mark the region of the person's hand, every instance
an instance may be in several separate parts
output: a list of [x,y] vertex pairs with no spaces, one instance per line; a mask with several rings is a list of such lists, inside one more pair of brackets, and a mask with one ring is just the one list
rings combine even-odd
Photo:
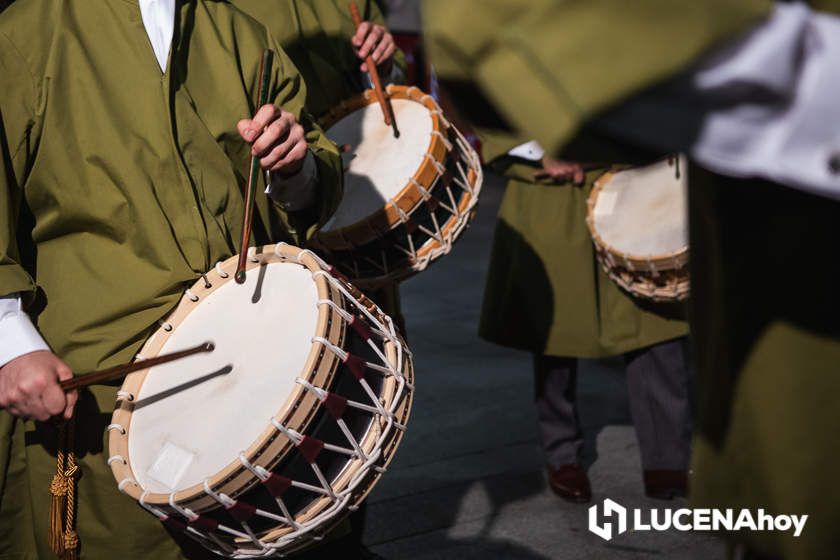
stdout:
[[[392,35],[385,27],[367,21],[363,21],[352,38],[351,42],[358,57],[363,60],[369,55],[373,58],[375,65],[385,73],[390,73],[396,46]],[[361,71],[368,72],[367,64],[363,62],[360,67]]]
[[308,148],[303,127],[296,120],[294,115],[272,104],[266,104],[259,109],[252,119],[243,119],[238,122],[237,128],[241,136],[246,142],[251,143],[251,154],[260,158],[259,162],[262,169],[274,172],[284,176],[290,176],[300,171],[307,153]]
[[534,172],[535,179],[547,178],[557,182],[564,182],[571,181],[577,185],[581,185],[585,179],[585,169],[578,163],[558,160],[545,156],[542,160],[543,167]]
[[50,351],[42,350],[25,354],[5,364],[0,370],[0,406],[15,416],[43,421],[62,414],[65,419],[70,419],[78,396],[77,390],[66,393],[59,387],[59,382],[73,377],[71,369],[61,360]]

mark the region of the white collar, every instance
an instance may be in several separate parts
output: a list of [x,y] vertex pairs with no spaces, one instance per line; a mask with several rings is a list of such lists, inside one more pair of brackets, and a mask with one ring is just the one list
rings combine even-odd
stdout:
[[175,8],[175,0],[139,0],[140,9],[144,26],[162,72],[165,72],[174,30]]

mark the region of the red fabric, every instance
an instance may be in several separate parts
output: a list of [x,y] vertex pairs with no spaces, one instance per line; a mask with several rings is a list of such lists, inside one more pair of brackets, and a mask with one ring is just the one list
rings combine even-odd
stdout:
[[174,518],[169,516],[161,522],[167,527],[173,530],[178,531],[184,531],[187,526],[186,522],[180,519]]
[[359,380],[363,379],[367,368],[365,361],[359,357],[348,353],[347,357],[344,363],[353,375]]
[[189,521],[189,525],[196,528],[202,529],[206,531],[212,531],[216,530],[219,524],[219,521],[209,517],[203,515],[199,515],[196,519]]
[[428,92],[429,89],[426,83],[425,66],[424,62],[422,40],[419,34],[408,32],[394,32],[393,35],[396,45],[404,52],[406,61],[406,85],[417,85]]
[[336,278],[345,282],[348,282],[348,278],[343,274],[335,267],[331,266],[328,271],[332,276]]
[[269,478],[263,481],[262,482],[270,494],[276,498],[280,497],[292,486],[292,481],[290,478],[272,473],[270,473]]
[[332,393],[328,393],[324,401],[324,405],[331,415],[336,419],[340,419],[343,415],[347,407],[347,399],[339,395]]
[[324,446],[324,442],[320,440],[307,436],[303,436],[302,440],[297,446],[298,449],[307,462],[314,463]]
[[353,316],[353,317],[349,324],[353,329],[363,340],[367,340],[371,339],[372,334],[370,328],[364,320],[357,316]]
[[412,234],[417,230],[419,226],[416,221],[410,218],[408,218],[405,223],[405,227],[408,234]]
[[226,508],[232,517],[241,523],[245,522],[255,515],[257,507],[241,501],[235,501],[232,505]]

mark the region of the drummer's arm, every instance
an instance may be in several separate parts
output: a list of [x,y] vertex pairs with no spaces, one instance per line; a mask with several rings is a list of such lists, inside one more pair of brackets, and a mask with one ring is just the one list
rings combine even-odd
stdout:
[[252,147],[252,154],[260,156],[260,166],[271,175],[266,192],[274,202],[287,229],[295,243],[302,244],[313,234],[318,225],[326,222],[335,210],[341,197],[342,171],[341,160],[336,147],[326,137],[303,107],[306,94],[305,86],[297,70],[277,42],[270,38],[270,45],[275,54],[271,98],[274,102],[260,108],[252,119],[244,119],[238,123],[239,132]]
[[5,67],[9,80],[0,91],[0,322],[0,407],[13,415],[44,420],[62,413],[69,418],[76,399],[76,392],[66,396],[57,381],[72,377],[72,372],[59,358],[52,354],[22,308],[20,293],[32,293],[35,288],[33,279],[22,266],[17,237],[23,188],[28,167],[35,155],[30,146],[38,146],[38,140],[31,125],[34,120],[33,103],[39,98],[25,64],[14,55],[19,51],[12,48],[0,48],[0,66]]

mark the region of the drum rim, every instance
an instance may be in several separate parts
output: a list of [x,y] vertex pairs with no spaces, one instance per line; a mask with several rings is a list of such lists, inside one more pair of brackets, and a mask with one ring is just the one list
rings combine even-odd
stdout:
[[586,223],[593,241],[600,250],[616,259],[628,270],[642,272],[656,272],[674,270],[678,270],[688,265],[689,248],[687,245],[675,251],[642,257],[624,252],[605,241],[600,235],[595,227],[594,212],[598,197],[605,186],[618,172],[631,168],[631,166],[617,165],[607,169],[595,182],[587,200],[587,206]]
[[[212,287],[206,289],[205,278],[200,278],[181,299],[173,311],[164,319],[163,324],[145,343],[139,354],[146,358],[156,356],[180,323],[202,302],[203,298],[233,279],[238,257],[233,255],[205,275]],[[142,495],[145,503],[156,505],[169,505],[170,494],[146,492],[133,477],[128,448],[128,441],[132,411],[119,400],[112,416],[112,423],[121,426],[123,430],[111,430],[109,436],[109,456],[125,459],[111,462],[111,470],[124,493],[139,501]],[[313,420],[321,405],[317,398],[297,383],[274,417],[296,431],[304,432]],[[246,271],[268,264],[297,262],[313,272],[324,270],[308,251],[286,244],[279,244],[253,248],[247,261]],[[293,446],[291,441],[279,435],[271,424],[267,422],[267,427],[243,453],[250,462],[270,468],[285,456]],[[319,345],[313,344],[299,376],[321,387],[330,384],[339,364],[338,358],[329,352],[321,353]],[[319,306],[315,336],[321,336],[339,346],[343,341],[344,329],[338,313],[329,306]],[[235,458],[220,471],[208,478],[211,487],[223,491],[235,481],[256,478]],[[200,483],[174,492],[174,502],[189,505],[209,497]],[[120,390],[136,395],[149,371],[145,369],[127,376]],[[338,296],[323,277],[314,276],[319,299],[329,298],[335,300]],[[240,493],[251,487],[251,483],[237,486]],[[221,277],[219,270],[228,275]],[[190,296],[198,298],[195,302]]]

